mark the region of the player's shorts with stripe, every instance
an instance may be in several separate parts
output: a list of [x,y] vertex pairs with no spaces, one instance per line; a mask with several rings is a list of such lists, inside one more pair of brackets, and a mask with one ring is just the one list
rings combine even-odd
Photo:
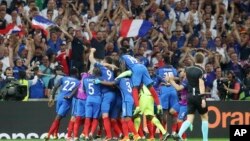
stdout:
[[178,103],[178,99],[177,92],[172,86],[167,86],[163,85],[159,87],[159,96],[162,107],[164,110],[168,110],[170,108],[175,104]]
[[70,98],[70,100],[67,100],[63,98],[64,99],[57,99],[56,110],[57,115],[59,115],[63,117],[65,117],[70,109],[72,103]]
[[154,115],[154,100],[152,96],[146,95],[141,95],[139,100],[139,104],[141,111],[144,115]]
[[122,117],[132,117],[133,113],[133,111],[134,103],[131,101],[132,102],[128,101],[123,101],[122,104]]
[[100,113],[101,100],[101,96],[88,96],[86,101],[85,108],[85,117],[88,118],[98,118]]
[[101,112],[104,113],[109,113],[110,111],[111,106],[113,105],[115,100],[115,95],[117,95],[113,92],[110,91],[108,92],[103,93],[103,96],[101,106]]
[[77,108],[77,103],[78,99],[74,97],[72,99],[71,114],[72,116],[76,116]]
[[132,73],[131,79],[133,86],[137,87],[140,86],[141,82],[142,83],[147,86],[148,86],[148,85],[153,83],[153,80],[151,78],[147,69],[144,65],[140,64],[137,65],[135,65],[132,69],[131,67]]
[[187,105],[181,105],[180,103],[176,103],[172,108],[177,112],[178,112],[178,119],[181,120],[185,120],[185,119],[187,115]]

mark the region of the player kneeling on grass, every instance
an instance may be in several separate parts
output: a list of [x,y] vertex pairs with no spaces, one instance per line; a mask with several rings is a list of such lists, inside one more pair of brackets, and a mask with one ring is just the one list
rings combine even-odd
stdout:
[[[159,120],[155,117],[154,112],[154,99],[151,93],[148,88],[144,85],[143,85],[140,91],[140,99],[139,103],[141,112],[139,113],[146,115],[148,121],[152,122],[159,130],[160,128],[160,130],[163,135],[162,141],[167,140],[168,136],[169,138],[169,133],[164,129]],[[132,75],[132,71],[126,71],[119,75],[116,79],[127,76],[131,76]],[[136,119],[135,117],[135,124],[137,131],[138,131],[141,121],[140,117],[139,115]],[[162,113],[162,108],[158,108],[159,106],[158,104],[157,109],[158,113]],[[151,128],[149,130],[153,131],[153,127],[149,127]],[[134,113],[135,115],[138,113]]]
[[56,113],[57,113],[56,117],[53,122],[49,130],[48,135],[45,139],[46,141],[50,139],[50,135],[52,135],[58,131],[61,119],[66,116],[66,115],[70,108],[72,100],[72,98],[75,94],[80,83],[80,82],[77,78],[78,74],[78,70],[76,68],[72,68],[70,72],[71,72],[70,77],[68,76],[62,77],[55,86],[52,91],[52,93],[48,104],[50,108],[51,107],[55,104],[54,103],[55,94],[58,88],[61,86],[61,90],[57,97]]

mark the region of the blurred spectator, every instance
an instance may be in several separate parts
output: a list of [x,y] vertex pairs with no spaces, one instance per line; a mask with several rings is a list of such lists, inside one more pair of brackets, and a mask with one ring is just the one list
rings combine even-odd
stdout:
[[42,79],[41,80],[41,76],[42,72],[39,69],[39,67],[36,67],[33,69],[34,73],[34,78],[37,77],[37,79],[38,79],[36,83],[35,83],[29,87],[29,98],[45,98],[46,96],[45,92],[45,88],[46,88],[44,83]]

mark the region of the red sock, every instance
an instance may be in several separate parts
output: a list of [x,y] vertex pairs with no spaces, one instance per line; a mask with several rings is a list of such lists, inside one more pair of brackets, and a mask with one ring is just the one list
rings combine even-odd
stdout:
[[151,94],[153,98],[155,103],[157,104],[155,105],[160,105],[159,97],[158,97],[157,93],[152,85],[149,89]]
[[181,121],[182,122],[177,122],[177,132],[179,132],[179,130],[181,127],[183,122]]
[[[111,129],[110,121],[109,117],[105,117],[104,119],[103,117],[103,121],[104,129],[105,129],[107,138],[112,138]],[[92,133],[93,133],[93,132],[92,131]]]
[[127,124],[131,132],[135,135],[139,134],[137,133],[135,128],[134,125],[133,121],[130,119],[128,121],[127,119]]
[[122,120],[122,127],[123,133],[125,137],[128,137],[128,131],[129,133],[128,129],[129,131],[127,123],[125,120],[126,119]]
[[102,135],[102,130],[100,126],[99,127],[97,133],[97,135],[101,137]]
[[115,131],[118,135],[118,137],[121,133],[122,135],[122,132],[118,122],[116,119],[112,119],[111,122],[112,128],[114,129],[114,133]]
[[93,119],[92,122],[91,128],[91,132],[93,135],[97,127],[98,123],[98,119]]
[[187,138],[187,134],[185,133],[183,133],[182,138],[185,139]]
[[77,116],[75,120],[74,128],[73,129],[73,133],[74,137],[78,137],[78,134],[79,128],[81,124],[82,118],[79,116]]
[[140,137],[144,137],[143,128],[143,124],[141,123],[139,127],[138,133]]
[[132,93],[134,101],[135,107],[138,107],[139,105],[139,99],[138,92],[138,88],[133,88],[132,91]]
[[59,127],[60,121],[59,119],[55,119],[52,124],[49,130],[48,134],[48,138],[50,138],[50,135],[54,133],[55,130]]
[[74,121],[70,120],[68,124],[67,133],[67,137],[72,137],[72,134],[74,126]]
[[89,130],[91,123],[91,119],[90,118],[86,118],[85,121],[84,133],[85,137],[88,137],[89,135]]
[[176,122],[172,123],[172,132],[178,132],[177,127],[178,126],[176,120],[178,116],[178,113],[176,111],[173,115],[172,113],[173,119],[176,119],[174,121]]
[[[54,131],[54,136],[58,137],[58,133],[59,127],[58,125],[57,127]],[[60,124],[59,123],[59,125],[60,125]]]
[[150,138],[154,138],[154,129],[153,125],[151,121],[147,120],[147,127],[149,132]]

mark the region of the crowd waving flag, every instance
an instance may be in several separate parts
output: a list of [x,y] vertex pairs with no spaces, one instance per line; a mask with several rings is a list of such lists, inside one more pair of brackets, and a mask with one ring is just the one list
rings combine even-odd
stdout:
[[121,36],[124,37],[137,37],[137,36],[141,37],[145,36],[148,32],[149,30],[153,28],[153,24],[150,22],[145,20],[141,20],[137,19],[139,20],[123,20],[121,24],[120,33]]
[[39,15],[35,16],[32,20],[32,27],[36,29],[39,29],[43,30],[44,34],[47,36],[49,32],[47,30],[48,27],[52,26],[56,26],[57,25],[53,22]]
[[5,28],[0,30],[0,34],[3,35],[7,35],[17,33],[19,33],[23,30],[21,28],[14,24],[8,24]]

